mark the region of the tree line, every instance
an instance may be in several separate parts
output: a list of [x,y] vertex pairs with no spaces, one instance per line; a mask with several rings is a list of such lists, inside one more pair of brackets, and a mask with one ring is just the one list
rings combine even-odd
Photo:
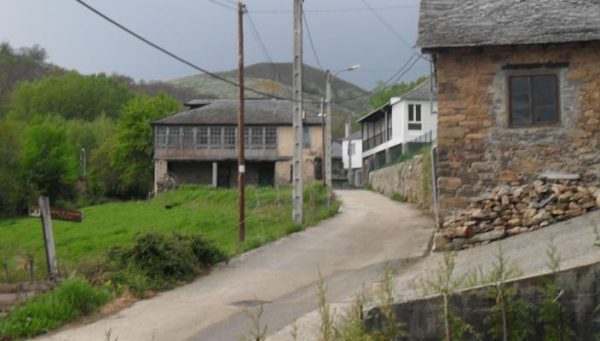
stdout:
[[[194,97],[190,90],[175,88],[165,83],[148,83],[136,82],[127,76],[98,74],[84,75],[47,64],[45,51],[38,47],[15,50],[5,43],[0,46],[0,215],[13,215],[21,213],[41,194],[49,196],[55,204],[67,207],[97,203],[109,199],[127,199],[145,197],[151,189],[153,176],[152,153],[152,133],[150,122],[176,112],[180,109],[181,100]],[[86,175],[80,154],[83,148],[87,152]]]

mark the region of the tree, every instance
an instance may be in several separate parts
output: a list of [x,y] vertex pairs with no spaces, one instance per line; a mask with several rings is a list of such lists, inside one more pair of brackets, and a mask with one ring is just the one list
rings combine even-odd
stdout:
[[24,182],[34,187],[33,189],[53,199],[71,198],[73,194],[73,187],[78,173],[77,158],[79,153],[69,145],[66,131],[63,120],[52,116],[34,119],[24,131],[22,150],[20,157],[20,167]]
[[9,122],[4,120],[0,122],[0,211],[0,215],[10,215],[16,212],[24,196],[24,186],[20,183],[18,175],[19,173],[19,158],[20,144],[18,131],[22,128],[15,122]]
[[141,96],[136,98],[129,102],[124,108],[117,124],[117,145],[112,156],[112,166],[122,172],[120,178],[119,191],[122,195],[143,196],[150,190],[153,178],[153,133],[150,123],[175,112],[179,109],[179,103],[166,95],[162,94],[155,97]]
[[403,95],[420,85],[427,80],[427,77],[423,76],[412,82],[403,82],[386,86],[383,86],[383,82],[379,81],[377,85],[377,89],[370,98],[369,101],[373,108],[378,108],[384,105],[389,102],[392,97],[398,97]]
[[59,76],[50,76],[31,82],[21,82],[15,89],[10,97],[9,104],[9,117],[17,119],[27,121],[40,112],[60,115],[66,119],[79,119],[91,121],[103,114],[114,118],[118,117],[121,109],[134,95],[127,86],[103,74],[86,76],[73,71]]

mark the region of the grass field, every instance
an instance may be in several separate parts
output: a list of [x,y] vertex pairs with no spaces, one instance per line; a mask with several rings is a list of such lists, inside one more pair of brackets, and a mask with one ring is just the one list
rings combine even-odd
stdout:
[[[147,201],[116,202],[83,208],[84,221],[80,223],[53,221],[57,257],[60,264],[68,270],[72,270],[83,261],[91,261],[103,257],[112,246],[129,246],[138,232],[159,232],[200,233],[229,255],[235,254],[237,250],[237,191],[194,186],[185,186],[175,191],[164,193],[154,199]],[[291,189],[258,188],[248,187],[246,192],[247,202],[246,241],[242,250],[251,249],[290,233],[300,230],[302,226],[294,224],[291,218]],[[40,218],[0,219],[0,282],[4,282],[3,264],[7,261],[13,281],[25,277],[25,260],[28,253],[35,257],[36,276],[43,277],[46,271]],[[309,226],[334,214],[339,206],[336,202],[329,210],[325,204],[326,192],[320,185],[314,184],[305,189],[305,226]]]

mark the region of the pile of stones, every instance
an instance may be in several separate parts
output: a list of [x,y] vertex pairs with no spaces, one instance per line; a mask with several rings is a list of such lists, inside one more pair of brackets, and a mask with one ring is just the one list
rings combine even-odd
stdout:
[[558,180],[544,179],[535,181],[531,184],[512,186],[504,185],[496,187],[489,193],[473,199],[467,209],[459,212],[452,218],[444,222],[442,228],[436,237],[437,249],[458,249],[479,243],[483,243],[526,232],[533,231],[551,224],[581,215],[593,210],[600,208],[600,187],[592,184],[587,185],[578,179]]

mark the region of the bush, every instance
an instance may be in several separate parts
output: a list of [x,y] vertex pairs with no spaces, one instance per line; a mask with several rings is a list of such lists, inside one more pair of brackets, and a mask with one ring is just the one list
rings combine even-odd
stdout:
[[55,290],[35,297],[12,311],[5,317],[0,320],[0,339],[5,338],[9,339],[35,336],[57,328],[66,323],[75,319],[80,316],[96,311],[111,298],[108,290],[91,287],[83,278],[71,278],[58,286]]
[[108,269],[111,285],[118,291],[123,288],[130,290],[135,296],[144,297],[147,290],[161,290],[170,288],[178,282],[192,280],[201,270],[209,268],[217,263],[227,260],[227,255],[200,235],[187,235],[175,234],[167,235],[156,233],[146,233],[137,236],[132,247],[128,249],[113,248],[108,255],[109,262]]

